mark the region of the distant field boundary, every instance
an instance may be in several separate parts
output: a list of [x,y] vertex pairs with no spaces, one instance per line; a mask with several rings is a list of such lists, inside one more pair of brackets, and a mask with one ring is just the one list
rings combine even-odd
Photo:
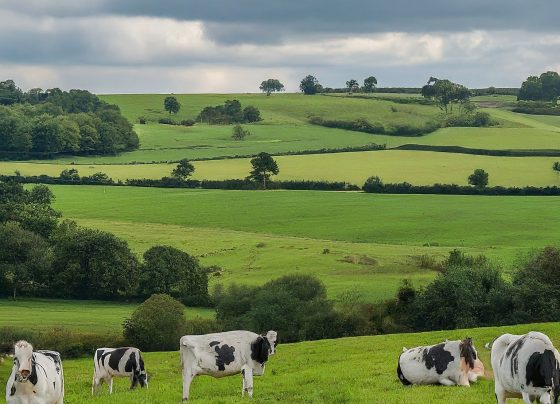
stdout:
[[555,157],[560,156],[560,150],[537,149],[533,150],[499,150],[485,149],[469,148],[458,146],[441,146],[433,145],[411,144],[405,144],[389,149],[391,150],[427,151],[464,154],[482,155],[491,156],[522,157]]

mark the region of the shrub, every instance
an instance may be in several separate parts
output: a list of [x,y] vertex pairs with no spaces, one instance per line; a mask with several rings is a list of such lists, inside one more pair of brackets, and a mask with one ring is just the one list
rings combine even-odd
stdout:
[[172,119],[167,117],[163,117],[158,119],[158,123],[163,124],[174,125],[178,124]]
[[262,120],[261,115],[260,117],[260,112],[256,107],[252,106],[248,106],[243,109],[243,121],[247,123],[257,122]]
[[138,118],[139,125],[140,124],[146,124],[146,118],[142,116]]
[[176,350],[180,338],[185,332],[187,328],[187,324],[184,313],[185,306],[167,294],[155,294],[140,305],[133,313],[131,317],[124,322],[124,327],[123,334],[126,340],[132,345],[146,351],[165,351]]
[[188,120],[182,120],[180,123],[180,125],[185,126],[193,126],[195,123],[195,121],[191,119],[186,119]]

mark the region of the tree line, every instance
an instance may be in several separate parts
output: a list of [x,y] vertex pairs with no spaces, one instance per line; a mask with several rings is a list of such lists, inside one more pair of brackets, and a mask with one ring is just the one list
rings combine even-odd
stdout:
[[57,88],[47,90],[33,89],[26,92],[21,91],[11,79],[0,83],[0,154],[7,158],[25,158],[29,157],[46,158],[61,154],[111,154],[138,149],[139,139],[128,120],[121,114],[118,106],[109,104],[101,100],[95,95],[85,90],[77,90],[63,91]]
[[141,263],[125,241],[108,232],[82,227],[71,221],[60,221],[60,214],[50,206],[54,196],[47,186],[39,185],[29,190],[14,182],[0,182],[0,295],[16,297],[21,295],[64,298],[114,300],[145,298],[154,293],[166,293],[189,305],[208,305],[208,272],[201,266],[196,258],[184,252],[168,246],[155,246],[146,251]]

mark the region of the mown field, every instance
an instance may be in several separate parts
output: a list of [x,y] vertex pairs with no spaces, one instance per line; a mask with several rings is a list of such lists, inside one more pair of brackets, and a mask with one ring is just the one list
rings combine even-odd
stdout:
[[[386,182],[401,182],[406,181],[416,185],[431,185],[435,183],[450,183],[468,185],[468,177],[476,168],[482,168],[489,173],[489,185],[512,186],[560,186],[560,173],[552,169],[553,162],[560,161],[560,157],[501,157],[418,151],[390,150],[379,151],[289,156],[275,157],[281,173],[273,179],[284,180],[309,180],[342,181],[362,186],[367,178],[373,175],[379,176]],[[108,165],[63,165],[55,163],[0,162],[0,174],[13,174],[16,170],[23,175],[42,175],[58,176],[63,169],[77,169],[81,176],[91,175],[97,172],[103,172],[116,181],[137,178],[146,178],[157,179],[170,175],[176,164]],[[240,179],[246,178],[251,169],[250,158],[192,162],[196,170],[192,178],[209,180]]]
[[198,256],[204,265],[219,265],[223,269],[219,276],[212,277],[211,284],[236,282],[257,285],[289,273],[304,273],[316,275],[325,283],[330,298],[336,299],[349,290],[357,291],[366,301],[376,301],[392,297],[402,279],[409,278],[419,285],[429,282],[437,273],[420,265],[422,255],[427,255],[438,263],[455,247],[472,254],[483,253],[503,264],[505,272],[509,270],[518,255],[530,249],[557,243],[560,232],[552,223],[558,219],[557,204],[555,197],[494,197],[415,195],[384,195],[298,191],[241,191],[154,189],[119,187],[52,186],[56,197],[55,208],[61,210],[65,217],[77,220],[80,224],[106,230],[126,239],[137,253],[141,254],[154,244],[171,245]]
[[[558,346],[560,342],[560,328],[558,323],[540,324],[407,334],[361,337],[287,344],[279,344],[276,355],[270,358],[264,377],[255,378],[253,402],[358,403],[443,403],[447,402],[466,403],[495,403],[493,382],[491,378],[490,353],[482,346],[504,332],[521,334],[533,330],[547,333]],[[471,336],[487,371],[488,378],[480,381],[469,388],[434,386],[403,386],[396,376],[396,363],[403,346],[410,347],[437,343],[447,339],[461,339],[467,336]],[[92,358],[64,361],[66,401],[72,403],[179,403],[182,397],[181,369],[178,352],[144,353],[149,379],[149,389],[129,391],[127,380],[116,380],[113,395],[109,397],[105,384],[102,392],[96,398],[91,397]],[[194,380],[191,386],[191,398],[193,402],[231,403],[248,401],[241,398],[241,379],[239,375],[222,379],[200,377]],[[0,384],[4,384],[10,372],[11,364],[6,361],[0,368]]]
[[[123,321],[130,317],[137,304],[130,303],[78,300],[31,299],[25,298],[16,300],[0,299],[0,327],[12,327],[18,329],[44,329],[61,327],[78,331],[99,332],[121,332]],[[210,318],[214,317],[214,311],[210,309],[194,308],[186,308],[185,314],[188,319],[197,317]]]

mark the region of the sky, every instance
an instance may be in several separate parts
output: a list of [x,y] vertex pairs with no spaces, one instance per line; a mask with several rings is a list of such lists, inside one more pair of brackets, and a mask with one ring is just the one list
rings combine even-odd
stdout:
[[299,82],[306,75],[313,74],[324,87],[344,87],[347,80],[376,76],[380,87],[421,87],[431,76],[453,80],[469,87],[518,87],[526,77],[550,70],[560,71],[560,0],[169,0],[0,0],[0,80],[13,79],[24,90],[35,87],[83,88],[98,93],[212,93],[257,92],[260,82],[268,78],[278,78],[290,92],[298,91]]

